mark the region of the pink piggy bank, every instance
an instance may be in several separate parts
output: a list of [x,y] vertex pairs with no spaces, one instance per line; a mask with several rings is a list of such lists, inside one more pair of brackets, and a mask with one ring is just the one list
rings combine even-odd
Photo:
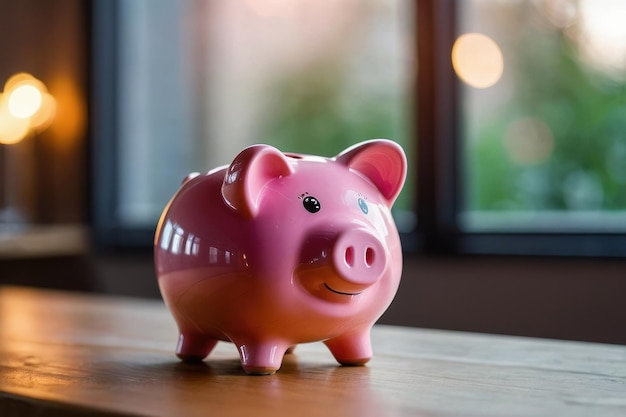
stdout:
[[344,365],[363,365],[373,356],[369,331],[391,302],[398,288],[402,267],[401,243],[390,210],[403,185],[406,175],[406,158],[401,146],[387,140],[372,140],[352,146],[333,158],[284,153],[271,146],[255,145],[241,151],[229,166],[217,168],[207,173],[189,175],[165,209],[159,221],[155,237],[155,264],[161,293],[178,326],[180,333],[176,353],[184,361],[202,361],[219,340],[236,344],[243,369],[250,374],[272,374],[280,368],[284,354],[298,343],[323,341],[338,362]]

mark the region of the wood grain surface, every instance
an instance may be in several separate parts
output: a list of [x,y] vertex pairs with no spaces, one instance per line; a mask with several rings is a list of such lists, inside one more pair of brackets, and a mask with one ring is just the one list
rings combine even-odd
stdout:
[[294,354],[287,355],[279,372],[272,376],[247,376],[240,368],[238,355],[233,345],[222,342],[202,364],[182,364],[173,353],[178,332],[164,305],[159,302],[9,287],[0,289],[0,416],[76,416],[80,415],[213,416],[609,416],[626,416],[626,346],[593,344],[386,326],[375,326],[373,337],[375,356],[366,367],[339,367],[322,343],[299,345]]

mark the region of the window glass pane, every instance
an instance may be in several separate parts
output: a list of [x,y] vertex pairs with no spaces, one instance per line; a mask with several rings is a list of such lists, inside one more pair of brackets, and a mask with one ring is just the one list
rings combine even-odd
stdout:
[[[119,150],[122,174],[118,215],[127,226],[153,225],[165,204],[188,172],[205,170],[229,163],[238,151],[253,143],[269,143],[284,151],[332,156],[354,143],[373,138],[386,138],[398,141],[412,157],[409,126],[413,71],[413,13],[408,0],[278,0],[216,1],[131,0],[121,2],[120,55],[121,85],[120,96],[121,142]],[[400,209],[411,210],[413,186],[409,184],[395,205]]]
[[462,81],[462,105],[463,125],[465,207],[461,220],[466,230],[577,230],[626,231],[626,53],[626,3],[620,0],[459,0],[459,33],[472,35],[458,37],[453,56],[455,68]]

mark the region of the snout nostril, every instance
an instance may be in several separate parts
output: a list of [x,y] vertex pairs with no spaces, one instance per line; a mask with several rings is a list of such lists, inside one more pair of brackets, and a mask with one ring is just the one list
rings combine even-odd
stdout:
[[371,267],[373,264],[375,260],[375,252],[373,248],[369,247],[367,247],[365,253],[365,263],[367,267]]
[[346,249],[345,254],[345,259],[346,263],[349,267],[353,267],[354,265],[355,256],[354,253],[354,247],[350,246]]

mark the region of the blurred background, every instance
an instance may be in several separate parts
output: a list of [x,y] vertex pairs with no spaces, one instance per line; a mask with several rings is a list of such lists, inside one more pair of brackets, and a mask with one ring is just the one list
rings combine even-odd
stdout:
[[626,344],[626,110],[626,4],[618,0],[273,0],[68,0],[57,2],[0,0],[0,283],[144,297],[159,298],[150,249],[158,217],[186,174],[229,163],[242,148],[253,143],[269,143],[284,151],[332,156],[354,143],[373,138],[390,138],[405,147],[409,161],[409,178],[393,212],[404,243],[405,267],[400,291],[381,323]]

